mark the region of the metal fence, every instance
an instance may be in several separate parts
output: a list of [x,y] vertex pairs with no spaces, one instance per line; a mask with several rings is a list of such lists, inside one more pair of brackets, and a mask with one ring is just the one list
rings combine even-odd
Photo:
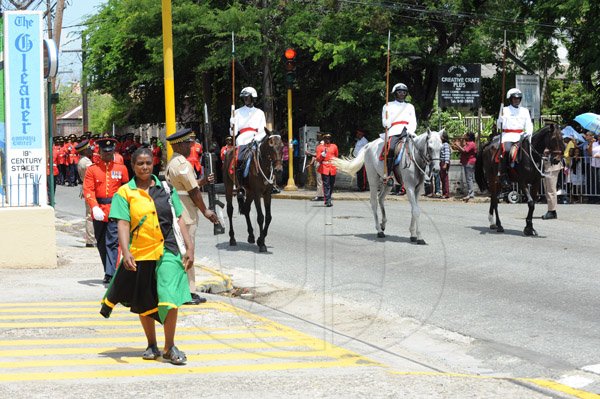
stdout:
[[[32,179],[26,176],[23,178],[9,178],[7,183],[3,184],[0,184],[0,207],[25,207],[40,206],[42,202],[40,196],[40,177]],[[45,204],[46,200],[47,199],[43,199]]]

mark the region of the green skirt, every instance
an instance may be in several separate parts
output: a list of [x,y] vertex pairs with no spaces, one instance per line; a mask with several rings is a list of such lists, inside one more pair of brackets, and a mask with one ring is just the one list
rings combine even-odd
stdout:
[[107,319],[110,315],[113,308],[119,303],[130,308],[131,312],[153,318],[163,324],[169,309],[179,308],[184,302],[192,301],[186,272],[180,254],[176,255],[166,249],[163,255],[158,261],[136,261],[137,271],[129,271],[120,264],[111,282],[101,303],[102,305],[100,313]]

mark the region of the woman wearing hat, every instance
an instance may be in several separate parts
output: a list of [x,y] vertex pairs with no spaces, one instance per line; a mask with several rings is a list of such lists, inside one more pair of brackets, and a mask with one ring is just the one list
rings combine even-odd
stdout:
[[335,182],[335,177],[338,169],[331,163],[331,159],[338,156],[338,148],[336,144],[331,143],[331,133],[324,133],[322,136],[324,143],[317,146],[316,151],[316,161],[320,163],[318,170],[322,177],[323,182],[324,200],[326,207],[331,207],[332,205],[331,197]]

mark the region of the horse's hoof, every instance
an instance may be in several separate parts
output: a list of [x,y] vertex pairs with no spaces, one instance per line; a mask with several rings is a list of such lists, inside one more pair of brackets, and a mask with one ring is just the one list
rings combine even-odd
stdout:
[[236,240],[232,238],[229,242],[230,246],[236,246],[237,244]]
[[385,231],[385,225],[381,224],[380,226],[382,231]]
[[498,233],[502,233],[504,232],[504,228],[502,226],[498,226],[496,230],[497,230]]
[[424,239],[419,239],[416,241],[417,245],[426,245],[426,243]]
[[524,230],[524,235],[527,236],[537,236],[537,233],[535,229],[526,227]]
[[264,253],[267,252],[267,248],[266,245],[263,245],[259,247],[259,251],[260,253]]
[[248,236],[248,243],[253,244],[255,243],[255,237],[253,236]]
[[382,232],[378,232],[377,235],[378,238],[385,238],[385,234]]
[[417,242],[417,237],[415,237],[411,236],[410,239],[411,242]]
[[490,224],[490,228],[491,230],[495,230],[497,229],[497,225],[493,224],[491,226]]

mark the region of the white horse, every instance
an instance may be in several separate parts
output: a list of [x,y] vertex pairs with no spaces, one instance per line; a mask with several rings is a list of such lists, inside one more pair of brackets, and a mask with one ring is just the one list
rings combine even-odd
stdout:
[[[406,140],[406,144],[402,153],[402,158],[398,164],[394,166],[394,173],[401,176],[412,211],[410,229],[410,241],[422,245],[426,244],[421,235],[419,224],[420,211],[418,200],[421,189],[425,179],[429,180],[425,173],[426,167],[430,165],[430,170],[435,173],[439,172],[439,163],[442,144],[441,137],[444,130],[438,132],[429,130],[414,138],[408,136]],[[364,163],[370,189],[370,201],[375,221],[375,226],[377,230],[377,237],[383,238],[387,220],[384,204],[385,196],[391,191],[391,187],[383,184],[384,170],[384,164],[380,157],[384,143],[383,139],[378,138],[363,147],[356,158],[333,159],[334,165],[341,171],[354,177]],[[379,223],[377,208],[377,202],[381,209],[381,223]],[[390,150],[390,156],[394,152]]]

